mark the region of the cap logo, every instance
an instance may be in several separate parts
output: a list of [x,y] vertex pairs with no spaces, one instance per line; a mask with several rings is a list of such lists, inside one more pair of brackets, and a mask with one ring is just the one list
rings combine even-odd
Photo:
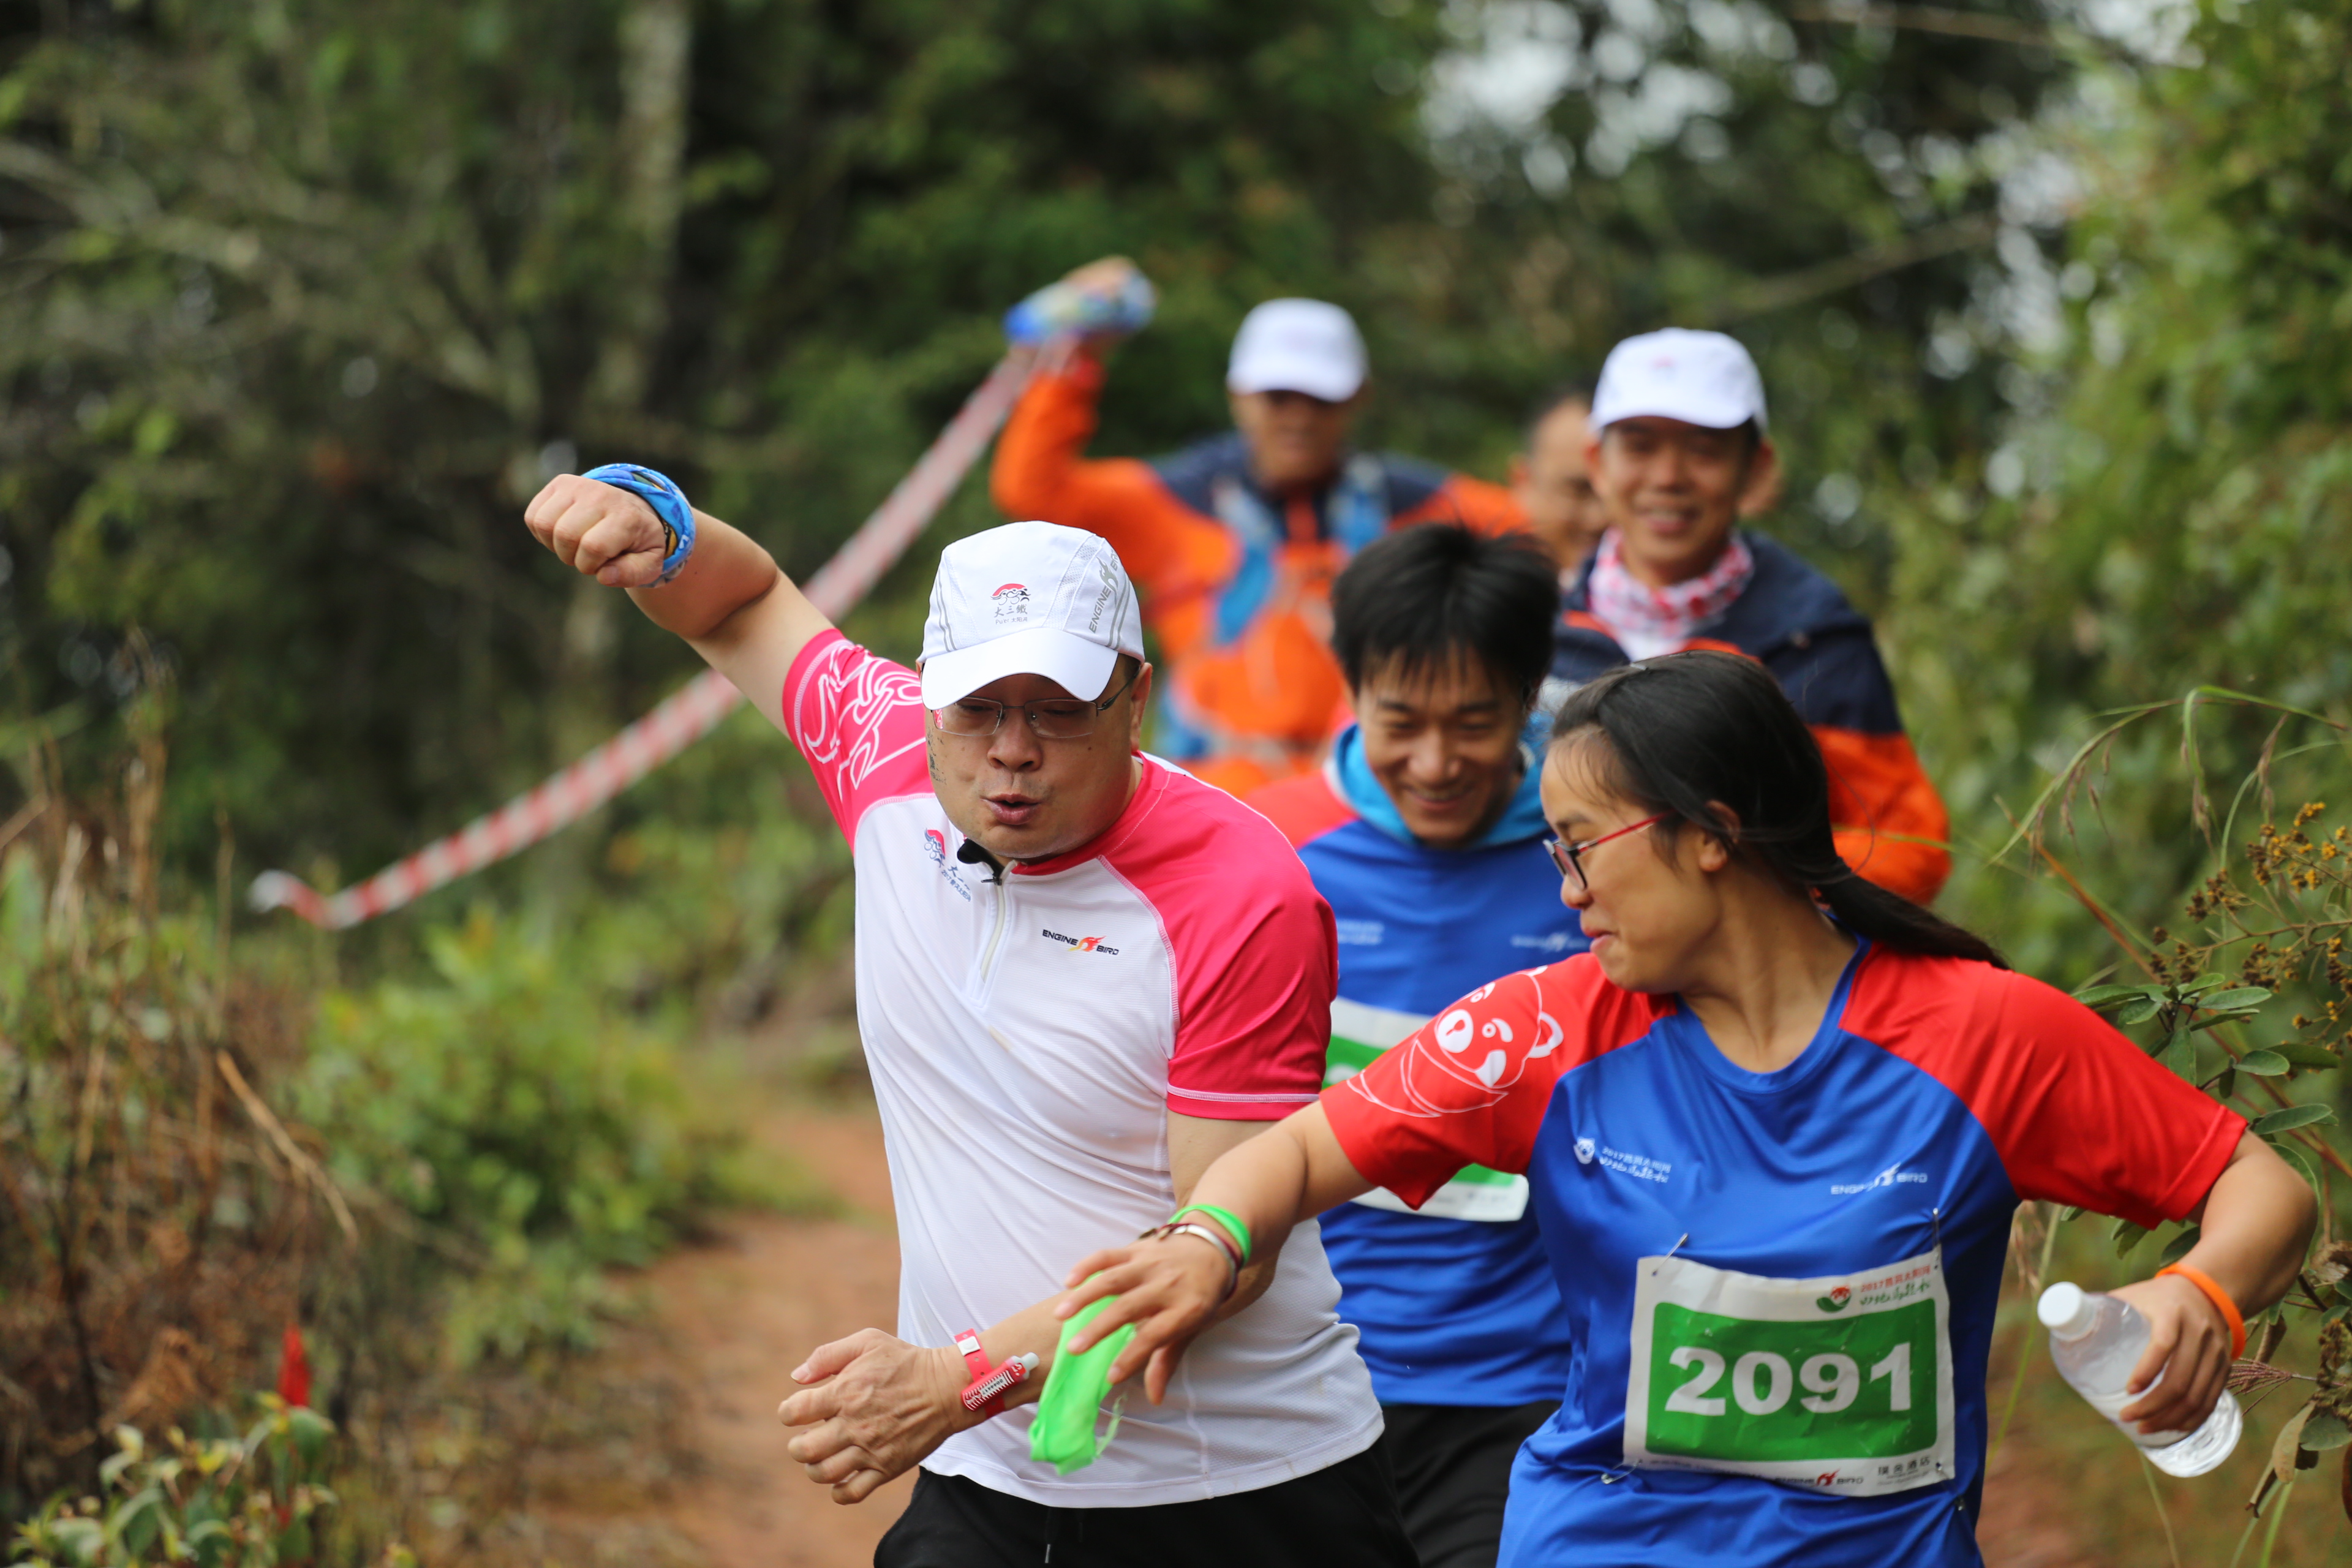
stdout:
[[1008,583],[995,589],[991,596],[995,605],[994,618],[1000,622],[1011,619],[1025,619],[1028,612],[1029,592],[1023,584]]
[[1118,579],[1108,563],[1097,563],[1097,569],[1102,586],[1094,605],[1088,624],[1089,632],[1098,632],[1103,613],[1117,594]]
[[1670,370],[1675,368],[1676,363],[1673,355],[1660,355],[1653,361],[1653,368],[1660,370]]

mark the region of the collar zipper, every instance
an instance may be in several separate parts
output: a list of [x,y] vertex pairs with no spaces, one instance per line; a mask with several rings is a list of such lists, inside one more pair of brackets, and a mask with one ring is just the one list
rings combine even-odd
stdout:
[[995,918],[983,952],[979,979],[979,990],[984,996],[992,986],[994,969],[1010,914],[1011,887],[1009,880],[999,880],[983,885],[993,887],[995,894]]

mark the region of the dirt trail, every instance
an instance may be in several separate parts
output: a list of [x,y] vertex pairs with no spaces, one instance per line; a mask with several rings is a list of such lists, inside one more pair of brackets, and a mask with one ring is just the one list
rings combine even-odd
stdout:
[[[841,1217],[730,1216],[712,1241],[674,1253],[641,1281],[654,1307],[649,1334],[635,1336],[628,1376],[653,1376],[682,1394],[675,1437],[687,1454],[656,1503],[663,1533],[684,1540],[709,1568],[861,1568],[904,1503],[910,1483],[903,1479],[864,1504],[842,1509],[803,1478],[783,1452],[787,1436],[773,1418],[791,1366],[814,1345],[866,1326],[895,1323],[897,1258],[880,1128],[870,1103],[854,1099],[831,1105],[787,1104],[764,1117],[761,1139],[829,1184],[843,1206]],[[2103,1568],[2076,1544],[2064,1493],[2026,1440],[2015,1434],[1994,1458],[1979,1537],[1990,1568]]]
[[835,1219],[740,1215],[724,1222],[715,1241],[671,1255],[645,1279],[672,1377],[687,1394],[681,1434],[700,1462],[667,1510],[669,1524],[698,1546],[711,1568],[852,1568],[870,1563],[875,1544],[902,1509],[912,1481],[903,1478],[858,1506],[837,1506],[784,1453],[789,1433],[776,1423],[775,1407],[792,1386],[786,1374],[811,1348],[866,1327],[894,1328],[897,1319],[897,1244],[879,1123],[869,1104],[780,1110],[762,1121],[761,1140],[789,1154],[798,1167],[826,1181],[845,1211]]

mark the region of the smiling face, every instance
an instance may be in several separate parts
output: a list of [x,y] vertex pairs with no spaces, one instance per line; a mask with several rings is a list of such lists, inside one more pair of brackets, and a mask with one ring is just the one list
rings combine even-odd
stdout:
[[1592,479],[1611,526],[1620,531],[1624,564],[1636,579],[1657,588],[1702,575],[1723,553],[1738,516],[1763,507],[1778,488],[1777,455],[1769,438],[1751,439],[1746,428],[1716,429],[1660,416],[1633,416],[1610,424],[1586,448]]
[[[1575,876],[1563,877],[1562,901],[1578,913],[1592,952],[1612,983],[1626,990],[1659,994],[1685,990],[1704,951],[1725,924],[1730,855],[1719,838],[1670,819],[1582,852],[1583,886]],[[1588,729],[1552,744],[1547,754],[1540,784],[1544,810],[1554,833],[1563,843],[1582,844],[1641,822],[1654,812],[1621,794],[1612,784],[1608,740]]]
[[1351,691],[1366,762],[1416,839],[1434,848],[1455,848],[1474,841],[1500,819],[1524,773],[1519,740],[1528,711],[1527,701],[1474,659],[1464,658],[1406,674],[1393,658]]
[[1361,393],[1343,402],[1330,402],[1297,391],[1272,391],[1254,393],[1228,393],[1232,416],[1246,445],[1253,475],[1262,486],[1274,491],[1321,484],[1339,470]]
[[[1133,753],[1139,747],[1153,670],[1146,663],[1128,689],[1095,718],[1093,732],[1076,739],[1043,739],[1035,734],[1017,707],[1030,702],[1070,700],[1072,693],[1043,676],[1016,674],[972,691],[971,699],[1004,702],[1008,709],[992,736],[959,736],[940,730],[936,713],[926,714],[926,740],[933,787],[951,822],[1001,861],[1037,861],[1075,850],[1109,828],[1124,810],[1139,775]],[[1114,691],[1127,679],[1124,658],[1109,682]]]

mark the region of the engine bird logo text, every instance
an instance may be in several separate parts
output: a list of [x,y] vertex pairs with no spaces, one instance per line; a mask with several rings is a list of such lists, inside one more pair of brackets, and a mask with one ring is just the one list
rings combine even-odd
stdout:
[[1048,940],[1064,944],[1074,953],[1097,953],[1117,957],[1120,952],[1118,948],[1104,944],[1105,939],[1099,936],[1072,937],[1048,929],[1041,929],[1040,935]]

